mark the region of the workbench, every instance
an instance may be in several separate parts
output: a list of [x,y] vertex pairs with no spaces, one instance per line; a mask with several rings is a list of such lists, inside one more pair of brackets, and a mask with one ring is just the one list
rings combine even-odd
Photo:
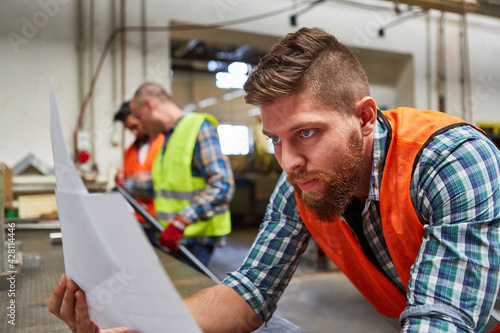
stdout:
[[[49,237],[50,233],[60,231],[47,229],[40,230],[32,229],[25,230],[16,228],[15,236],[17,241],[21,242],[23,255],[32,255],[36,254],[40,256],[40,265],[36,267],[29,267],[21,266],[20,273],[16,275],[15,288],[15,326],[8,323],[6,311],[11,299],[6,292],[0,292],[0,311],[2,320],[0,320],[0,332],[11,333],[49,333],[70,332],[66,325],[48,311],[48,302],[54,286],[64,270],[62,244],[52,244]],[[157,250],[158,256],[174,285],[182,297],[190,296],[202,289],[214,285],[212,280],[161,251]],[[256,331],[260,333],[269,332],[278,333],[276,332],[298,333],[303,331],[285,319],[275,316],[266,326]]]

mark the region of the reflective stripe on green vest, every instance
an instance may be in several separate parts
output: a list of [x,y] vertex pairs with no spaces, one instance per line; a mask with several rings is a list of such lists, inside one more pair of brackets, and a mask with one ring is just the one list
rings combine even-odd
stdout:
[[[152,171],[153,186],[156,194],[155,207],[158,221],[165,227],[170,219],[185,207],[191,204],[193,198],[205,188],[206,183],[203,177],[192,177],[192,166],[193,152],[200,127],[205,119],[209,121],[217,128],[218,122],[214,117],[208,114],[193,112],[183,117],[176,126],[168,142],[164,154],[160,152],[155,160]],[[216,215],[209,219],[197,221],[188,226],[184,232],[184,237],[203,237],[228,235],[231,231],[230,213],[227,209],[224,213]]]

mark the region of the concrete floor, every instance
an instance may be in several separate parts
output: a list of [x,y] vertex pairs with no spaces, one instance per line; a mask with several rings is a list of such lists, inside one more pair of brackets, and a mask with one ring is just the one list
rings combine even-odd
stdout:
[[[396,332],[398,331],[381,316],[374,309],[352,285],[342,273],[336,270],[331,262],[326,271],[315,264],[312,250],[315,244],[311,244],[290,284],[280,300],[278,304],[277,314],[302,328],[305,332],[314,333],[334,332],[351,333],[367,332],[374,333]],[[257,228],[246,228],[233,231],[228,240],[228,245],[216,250],[208,266],[219,278],[223,279],[226,272],[237,269],[246,255],[257,232]]]

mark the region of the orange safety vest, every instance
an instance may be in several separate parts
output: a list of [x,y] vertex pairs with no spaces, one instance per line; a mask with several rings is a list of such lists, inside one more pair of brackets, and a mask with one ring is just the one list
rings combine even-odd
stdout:
[[[142,164],[139,162],[136,148],[135,145],[135,141],[124,153],[124,177],[125,179],[129,177],[134,173],[147,172],[151,173],[152,167],[157,154],[161,148],[163,144],[164,140],[164,135],[160,133],[151,143],[146,158]],[[150,215],[155,216],[155,212],[154,199],[146,199],[136,198],[137,202],[144,206]],[[136,212],[136,217],[140,222],[145,223],[144,218]]]
[[[463,120],[440,112],[432,111],[421,111],[409,108],[400,108],[382,112],[390,126],[388,138],[391,142],[386,157],[380,192],[380,214],[386,243],[397,272],[406,287],[410,278],[410,268],[414,263],[421,245],[424,230],[411,201],[410,188],[414,162],[418,157],[417,155],[431,138],[452,127],[466,124]],[[366,258],[348,225],[340,218],[335,221],[326,223],[318,220],[311,211],[296,197],[300,216],[317,243],[332,261],[346,276],[379,313],[392,318],[398,318],[406,307],[407,298]]]

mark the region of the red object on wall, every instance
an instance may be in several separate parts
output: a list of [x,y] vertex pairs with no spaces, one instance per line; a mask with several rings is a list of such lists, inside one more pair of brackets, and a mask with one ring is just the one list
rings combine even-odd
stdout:
[[77,154],[77,159],[79,163],[86,163],[90,158],[90,153],[86,150],[80,150]]

